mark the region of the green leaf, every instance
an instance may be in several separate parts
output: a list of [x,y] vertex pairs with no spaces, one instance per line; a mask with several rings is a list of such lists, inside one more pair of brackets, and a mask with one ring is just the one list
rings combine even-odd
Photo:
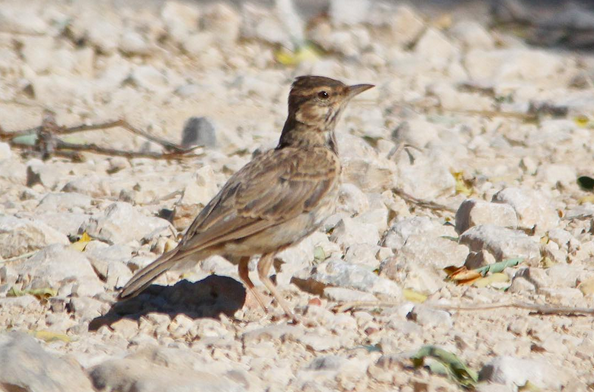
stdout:
[[324,261],[327,257],[324,250],[321,246],[316,246],[314,249],[314,259],[315,263],[320,263]]
[[[468,367],[454,354],[435,346],[429,345],[422,347],[418,352],[411,357],[414,366],[419,367],[427,365],[431,371],[434,371],[438,374],[445,374],[452,380],[456,382],[461,386],[467,388],[473,387],[478,381],[478,373]],[[428,361],[425,363],[425,359],[433,359]],[[438,361],[440,365],[433,363]]]
[[34,146],[36,144],[37,138],[37,134],[29,134],[25,135],[17,136],[11,139],[11,142],[22,145]]
[[20,290],[12,286],[7,293],[7,297],[16,297],[28,295],[32,295],[41,300],[44,300],[57,295],[57,291],[55,289],[49,288],[32,289],[26,290]]
[[516,266],[524,260],[521,258],[515,258],[511,259],[508,259],[498,262],[479,268],[474,270],[478,272],[484,276],[488,273],[498,273],[503,272],[503,270],[507,268]]

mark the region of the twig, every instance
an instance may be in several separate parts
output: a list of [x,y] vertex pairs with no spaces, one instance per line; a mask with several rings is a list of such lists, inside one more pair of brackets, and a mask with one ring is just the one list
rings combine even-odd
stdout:
[[452,212],[456,212],[456,209],[437,203],[430,201],[419,199],[407,193],[403,190],[399,188],[393,188],[392,191],[406,201],[414,204],[422,208],[425,208],[433,210],[442,210]]
[[[594,308],[570,307],[543,305],[514,301],[507,302],[488,304],[452,305],[429,303],[424,303],[421,305],[431,308],[450,311],[474,311],[489,310],[501,308],[512,308],[529,310],[541,314],[569,315],[580,314],[594,315]],[[337,313],[343,312],[357,308],[372,307],[392,307],[401,305],[401,302],[391,301],[356,301],[343,304],[335,309]]]
[[37,253],[38,251],[36,250],[34,251],[23,254],[8,259],[0,260],[0,265],[5,264],[7,264],[16,261],[27,258]]
[[[94,124],[82,125],[71,127],[60,126],[56,123],[54,113],[45,109],[41,126],[13,132],[6,132],[0,126],[0,140],[7,140],[11,145],[22,149],[40,152],[45,160],[53,155],[68,157],[72,159],[81,159],[79,152],[89,152],[111,156],[122,156],[128,158],[177,159],[188,157],[196,157],[203,154],[189,154],[201,146],[194,146],[189,149],[153,135],[132,125],[123,119]],[[166,153],[126,151],[99,146],[93,143],[85,144],[69,143],[55,137],[59,135],[67,135],[80,132],[109,129],[119,127],[129,132],[161,145]],[[16,141],[17,136],[35,135],[34,143]]]

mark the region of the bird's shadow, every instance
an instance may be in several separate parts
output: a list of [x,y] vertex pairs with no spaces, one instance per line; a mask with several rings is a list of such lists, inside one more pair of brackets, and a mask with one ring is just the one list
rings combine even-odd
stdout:
[[92,320],[89,325],[89,331],[95,331],[104,325],[109,326],[124,318],[137,320],[149,313],[158,313],[167,314],[172,318],[179,314],[183,314],[193,319],[202,318],[217,318],[222,314],[232,317],[236,311],[242,308],[246,299],[246,291],[243,285],[235,279],[225,276],[211,275],[204,279],[196,282],[183,280],[172,286],[151,285],[142,293],[136,297],[119,302],[114,303],[107,313]]

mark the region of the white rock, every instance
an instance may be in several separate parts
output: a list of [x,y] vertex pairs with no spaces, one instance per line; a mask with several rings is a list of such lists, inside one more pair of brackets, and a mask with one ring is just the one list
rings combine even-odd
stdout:
[[224,3],[217,3],[204,11],[203,21],[204,29],[213,33],[216,41],[221,44],[233,44],[239,37],[241,22],[241,18],[234,8]]
[[450,165],[445,156],[436,152],[429,154],[418,154],[412,163],[407,154],[401,154],[397,164],[397,172],[395,178],[397,186],[413,196],[425,200],[431,200],[441,196],[452,195],[455,191],[455,180],[450,171]]
[[22,41],[23,46],[22,53],[25,61],[31,68],[31,69],[37,73],[41,73],[47,70],[50,65],[54,51],[54,41],[52,37],[28,37]]
[[443,271],[439,271],[431,266],[412,264],[404,261],[400,261],[397,257],[392,257],[383,261],[380,268],[380,276],[388,278],[399,284],[403,288],[407,288],[419,293],[429,294],[434,294],[446,286],[444,279],[445,275]]
[[176,1],[167,1],[163,6],[161,13],[161,17],[164,22],[169,35],[175,40],[182,43],[191,33],[196,31],[198,28],[200,13],[197,7],[184,3]]
[[413,309],[408,315],[407,317],[415,321],[422,326],[427,327],[451,328],[453,324],[450,314],[446,311],[433,309],[427,306],[417,305]]
[[359,188],[353,184],[346,183],[341,185],[339,193],[339,200],[338,198],[339,205],[338,209],[346,212],[350,214],[359,214],[365,211],[369,208],[369,202],[366,195]]
[[389,24],[391,28],[391,38],[395,44],[408,45],[416,40],[420,35],[424,29],[425,25],[422,19],[414,10],[414,9],[406,5],[397,6],[393,15],[391,14],[386,15],[389,20]]
[[4,142],[0,142],[0,161],[5,160],[9,160],[12,156],[12,154],[11,149],[9,144]]
[[459,266],[463,265],[468,253],[468,248],[451,239],[440,236],[431,236],[424,234],[413,234],[408,237],[405,244],[396,252],[397,258],[406,263],[431,266],[439,270],[452,265]]
[[558,226],[559,222],[559,216],[552,206],[550,201],[540,192],[516,188],[506,188],[494,195],[492,202],[510,204],[515,211],[519,219],[519,226],[529,228],[536,226],[536,233],[542,233]]
[[490,50],[476,49],[469,52],[466,56],[464,61],[471,78],[476,80],[509,81],[542,81],[551,78],[555,79],[556,75],[567,68],[570,62],[562,57],[548,52],[538,50],[518,49],[502,49]]
[[[166,366],[151,361],[143,358],[126,358],[108,360],[90,369],[89,375],[94,384],[104,386],[109,390],[117,390],[122,385],[128,385],[138,392],[153,392],[159,390],[202,391],[218,391],[243,392],[247,390],[243,385],[234,382],[228,375],[196,370],[183,364],[170,364],[166,362]],[[156,355],[155,359],[161,360],[162,355]]]
[[41,222],[24,219],[20,219],[12,216],[0,216],[0,257],[5,258],[9,258],[21,255],[44,247],[53,244],[59,244],[66,245],[70,243],[65,235],[61,233]]
[[523,386],[529,381],[537,387],[546,390],[561,390],[562,386],[571,378],[571,371],[568,369],[562,369],[540,360],[522,359],[506,356],[495,358],[485,365],[484,365],[479,374],[480,380],[503,384],[515,388]]
[[320,264],[312,269],[308,268],[296,274],[291,281],[306,290],[320,295],[325,287],[340,287],[353,289],[378,294],[383,294],[398,298],[401,297],[401,289],[393,282],[387,279],[379,277],[369,269],[356,265],[349,264],[339,260],[329,260]]
[[32,34],[30,35],[44,34],[48,33],[48,25],[42,18],[24,8],[24,9],[19,8],[11,9],[4,7],[0,11],[0,31],[7,33],[20,34]]
[[149,65],[144,65],[134,68],[128,79],[136,86],[150,91],[157,92],[163,92],[169,88],[169,84],[168,79],[164,73]]
[[394,131],[392,136],[396,141],[410,144],[418,148],[424,148],[429,143],[439,139],[439,133],[436,124],[427,121],[423,119],[411,119],[400,123]]
[[183,45],[183,49],[189,54],[197,57],[202,56],[213,46],[214,36],[211,32],[198,32],[190,35],[184,40]]
[[51,287],[56,289],[73,281],[81,285],[86,285],[92,288],[92,292],[88,293],[91,296],[103,291],[102,284],[95,273],[88,259],[80,252],[65,246],[56,244],[47,247],[40,251],[34,256],[26,261],[15,266],[15,271],[19,274],[20,278],[24,283],[24,287],[31,288],[40,288]]
[[394,249],[398,249],[402,248],[410,236],[414,235],[437,236],[452,236],[456,234],[453,228],[446,226],[442,223],[427,217],[414,217],[400,220],[393,224],[389,231],[384,238],[383,245]]
[[74,209],[81,209],[85,210],[91,207],[92,198],[86,195],[75,193],[48,193],[42,199],[36,209],[37,212],[50,212],[71,211]]
[[471,227],[479,225],[488,224],[516,229],[518,225],[518,221],[515,210],[511,206],[506,204],[490,203],[484,201],[473,199],[468,199],[463,202],[456,213],[456,232],[462,233]]
[[547,164],[539,167],[537,171],[537,179],[555,189],[559,185],[567,188],[568,187],[575,184],[577,179],[577,175],[575,167],[563,164]]
[[426,57],[432,57],[442,59],[447,59],[457,53],[457,49],[448,39],[448,38],[439,31],[433,28],[428,28],[416,44],[415,47],[415,52]]
[[196,171],[192,180],[184,190],[184,196],[182,200],[183,204],[204,206],[215,196],[218,191],[217,183],[216,181],[214,172],[211,166],[205,165]]
[[367,17],[371,3],[369,0],[331,0],[329,12],[332,22],[337,25],[343,24],[352,25],[364,22]]
[[169,222],[163,219],[155,217],[147,217],[135,209],[132,205],[122,202],[116,202],[109,206],[106,210],[103,216],[90,218],[90,220],[82,229],[86,231],[93,237],[109,241],[115,244],[125,244],[135,240],[139,241],[151,234],[166,230],[169,226]]
[[326,287],[323,291],[324,297],[332,301],[339,302],[344,302],[367,301],[371,302],[373,301],[377,301],[377,298],[372,294],[356,290],[339,287]]
[[0,384],[5,390],[22,391],[40,391],[89,392],[95,390],[82,368],[75,362],[57,357],[43,349],[37,341],[28,334],[21,332],[13,332],[0,335]]
[[464,48],[469,49],[484,49],[486,50],[493,49],[495,45],[493,37],[490,34],[481,24],[475,21],[464,20],[455,24],[449,31],[450,34],[461,43]]
[[138,32],[133,30],[128,30],[123,33],[119,41],[119,47],[122,52],[133,55],[147,55],[152,52],[152,48],[150,44],[145,37]]
[[468,246],[471,251],[477,252],[485,249],[495,256],[496,260],[500,261],[511,258],[522,258],[527,262],[536,262],[540,260],[540,251],[539,246],[535,239],[529,237],[523,232],[492,225],[482,225],[472,227],[463,233],[460,237],[460,243]]
[[376,245],[379,243],[380,239],[377,229],[373,225],[367,224],[359,224],[353,219],[345,217],[338,222],[331,235],[331,240],[346,248],[353,244],[365,244]]

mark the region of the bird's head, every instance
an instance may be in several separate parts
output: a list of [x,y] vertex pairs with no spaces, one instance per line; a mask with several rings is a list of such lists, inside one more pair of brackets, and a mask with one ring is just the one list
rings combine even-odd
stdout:
[[349,86],[337,80],[325,77],[317,76],[299,76],[294,82],[291,89],[289,97],[289,114],[294,116],[295,120],[303,124],[319,128],[320,130],[333,129],[347,103],[355,96],[375,86],[368,84],[361,84]]
[[337,80],[319,76],[300,76],[293,82],[289,96],[289,115],[281,136],[279,147],[298,144],[305,145],[334,143],[334,137],[333,132],[342,112],[352,98],[374,86],[370,84],[347,85]]

